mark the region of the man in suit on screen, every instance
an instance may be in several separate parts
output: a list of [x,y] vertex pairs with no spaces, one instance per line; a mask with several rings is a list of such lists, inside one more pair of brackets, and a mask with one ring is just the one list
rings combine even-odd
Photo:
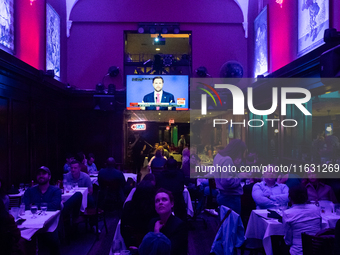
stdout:
[[[143,101],[143,103],[175,103],[175,101],[174,96],[170,93],[164,91],[163,89],[164,81],[162,77],[158,76],[153,78],[153,83],[154,91],[144,96]],[[175,110],[175,107],[165,107],[155,106],[151,106],[149,107],[141,107],[141,110]]]

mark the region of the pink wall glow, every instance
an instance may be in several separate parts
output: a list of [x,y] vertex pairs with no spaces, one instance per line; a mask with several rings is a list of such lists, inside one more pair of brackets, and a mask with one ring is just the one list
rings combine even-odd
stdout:
[[[16,20],[17,24],[15,24],[16,32],[16,39],[15,56],[35,68],[41,70],[45,70],[46,55],[45,52],[46,47],[45,44],[46,39],[45,30],[45,17],[46,1],[39,0],[30,5],[30,0],[17,0],[16,5]],[[66,35],[66,29],[65,20],[66,12],[65,1],[49,0],[48,2],[54,8],[61,18],[61,81],[66,81],[66,58],[67,54]]]
[[[192,51],[193,71],[202,65],[206,66],[210,74],[214,77],[218,77],[220,68],[226,61],[237,60],[243,65],[247,76],[247,43],[241,23],[243,19],[242,12],[235,2],[221,0],[214,2],[200,0],[196,1],[182,1],[176,0],[171,2],[159,1],[120,1],[113,4],[108,0],[101,1],[99,6],[95,0],[81,0],[75,6],[71,14],[71,19],[73,23],[68,41],[68,82],[73,86],[83,89],[94,89],[96,84],[100,82],[110,66],[116,65],[123,71],[124,30],[137,30],[139,22],[179,22],[182,30],[192,32]],[[121,71],[121,75],[110,80],[119,88],[123,87],[123,75]],[[105,81],[105,85],[110,83],[109,78]]]
[[17,24],[15,24],[16,32],[16,52],[15,56],[30,65],[38,69],[45,69],[45,24],[45,1],[35,1],[31,6],[29,0],[17,0],[16,5],[16,20]]

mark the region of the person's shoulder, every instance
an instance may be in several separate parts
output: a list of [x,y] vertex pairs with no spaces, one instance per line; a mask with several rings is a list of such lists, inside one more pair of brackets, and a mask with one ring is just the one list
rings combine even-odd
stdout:
[[173,226],[178,226],[184,224],[184,221],[183,221],[179,218],[173,215],[170,215],[169,219],[168,220],[169,223]]
[[143,97],[146,98],[153,97],[154,92],[152,92],[147,94]]
[[163,96],[173,96],[173,94],[165,91],[163,91]]
[[86,179],[90,179],[90,176],[87,174],[83,172],[80,172],[80,177]]
[[49,189],[53,192],[60,192],[61,194],[61,189],[55,186],[51,185],[50,184]]

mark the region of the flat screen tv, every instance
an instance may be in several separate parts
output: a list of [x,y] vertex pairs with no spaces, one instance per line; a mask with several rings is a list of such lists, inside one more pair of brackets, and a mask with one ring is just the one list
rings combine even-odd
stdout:
[[188,103],[189,77],[186,75],[127,75],[126,81],[127,93],[127,104],[126,106],[128,110],[178,110],[188,110]]

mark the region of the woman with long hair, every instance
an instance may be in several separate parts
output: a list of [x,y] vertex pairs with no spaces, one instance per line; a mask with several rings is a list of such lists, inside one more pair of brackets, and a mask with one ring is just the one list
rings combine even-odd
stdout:
[[241,196],[244,192],[240,183],[241,179],[236,175],[237,169],[241,164],[247,150],[247,146],[243,141],[239,139],[235,139],[230,142],[226,147],[218,152],[214,159],[213,164],[215,168],[214,176],[216,181],[216,186],[220,191],[217,197],[217,201],[219,205],[223,205],[233,210],[240,215],[241,209]]
[[156,191],[154,182],[148,181],[143,180],[137,187],[133,195],[132,200],[125,203],[122,214],[121,221],[121,233],[124,239],[124,241],[127,247],[138,247],[142,241],[144,237],[148,232],[148,225],[151,219],[157,216],[155,209],[154,203],[154,199]]

